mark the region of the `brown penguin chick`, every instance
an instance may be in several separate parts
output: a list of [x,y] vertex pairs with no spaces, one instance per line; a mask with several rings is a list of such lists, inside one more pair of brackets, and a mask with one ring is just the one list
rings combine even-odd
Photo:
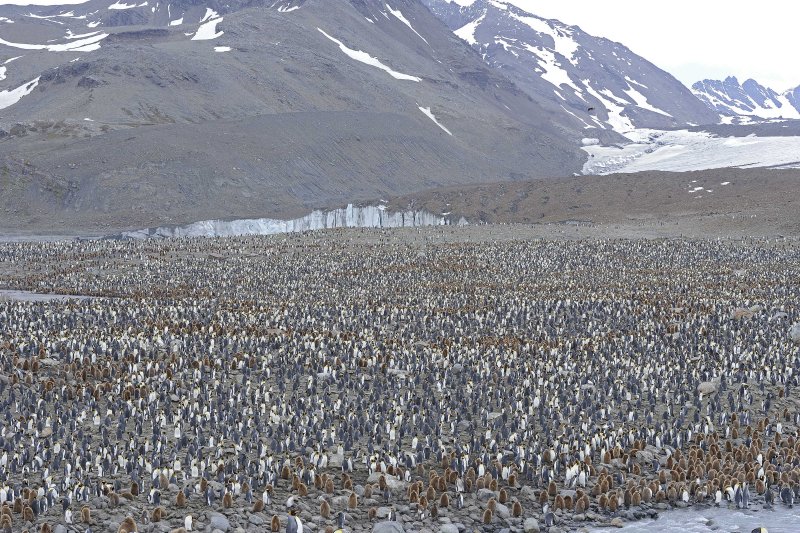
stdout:
[[667,493],[667,497],[670,502],[674,502],[676,501],[678,497],[678,493],[674,485],[670,484],[668,487]]
[[499,493],[498,499],[499,503],[504,504],[506,504],[509,500],[508,493],[505,489],[501,489]]
[[124,519],[120,525],[118,529],[117,533],[134,533],[134,532],[138,533],[138,529],[135,522],[132,517],[129,516]]
[[632,491],[629,489],[625,491],[624,496],[623,502],[625,507],[628,508],[631,506],[632,502]]
[[331,510],[330,505],[327,500],[323,499],[320,505],[320,516],[324,519],[328,519],[330,518]]
[[12,526],[12,518],[10,515],[4,514],[0,518],[0,527],[4,530],[11,530]]
[[298,495],[302,497],[307,496],[308,494],[308,490],[307,485],[301,482],[299,485],[298,490]]
[[517,518],[521,517],[522,513],[522,507],[520,502],[515,500],[512,506],[512,516],[516,518]]
[[498,483],[496,479],[492,479],[489,483],[489,489],[493,491],[493,492],[497,492],[498,488]]
[[[132,481],[130,488],[130,492],[133,497],[138,497],[140,491],[138,483],[134,481],[133,483]],[[201,490],[205,490],[203,489],[202,488],[202,480],[201,482]]]
[[35,517],[32,508],[26,505],[23,509],[22,513],[23,521],[32,522],[34,521]]
[[284,465],[281,471],[281,479],[285,480],[289,480],[291,475],[290,470],[288,465]]
[[333,494],[334,490],[334,484],[332,479],[328,479],[325,485],[325,491],[328,495]]
[[155,523],[156,522],[160,522],[164,517],[165,513],[164,508],[159,506],[154,509],[151,516],[151,522]]
[[516,475],[517,474],[513,473],[511,475],[510,473],[508,480],[508,484],[511,488],[515,488],[516,486]]
[[418,492],[417,492],[416,488],[412,488],[409,492],[408,498],[410,503],[417,503],[419,500]]
[[448,493],[444,492],[441,496],[439,502],[439,506],[443,508],[448,508],[450,503]]
[[186,505],[186,498],[184,492],[179,490],[176,497],[176,506],[179,508],[184,508]]
[[478,477],[476,481],[476,490],[486,489],[486,479],[483,477]]
[[353,484],[352,480],[348,478],[348,479],[345,480],[343,484],[343,489],[352,491],[353,489]]
[[548,492],[543,490],[544,491],[540,491],[538,499],[539,505],[543,505],[549,501],[549,499]]
[[490,509],[486,509],[483,514],[483,524],[487,525],[491,523],[493,515],[492,511]]
[[263,500],[259,499],[257,500],[256,500],[253,506],[253,511],[254,513],[258,513],[263,512],[264,508],[264,504]]
[[578,498],[576,501],[574,509],[576,514],[583,514],[586,510],[585,504],[583,498]]
[[348,508],[353,509],[357,508],[358,504],[358,500],[357,496],[354,492],[352,493],[351,493],[348,499]]
[[41,525],[40,532],[41,533],[52,533],[52,528],[48,523],[44,523]]
[[494,498],[490,498],[487,503],[487,509],[489,509],[493,514],[496,510],[497,501]]
[[230,509],[233,505],[233,500],[232,495],[230,492],[226,492],[222,498],[222,502],[223,508]]
[[557,494],[554,503],[554,508],[558,510],[564,510],[565,506],[565,503],[564,498],[561,494]]
[[371,520],[371,521],[376,519],[377,515],[377,510],[375,507],[371,507],[368,512],[368,519]]
[[331,525],[325,527],[324,533],[334,533],[334,529],[333,526],[329,526]]
[[364,489],[364,499],[368,499],[372,498],[373,490],[372,486],[371,484],[367,484]]
[[428,501],[426,497],[422,495],[419,500],[418,505],[418,509],[424,510],[428,508]]
[[91,511],[89,507],[85,505],[81,508],[81,521],[86,524],[92,523],[91,522]]
[[271,520],[271,532],[276,533],[280,531],[280,520],[278,516],[274,514]]
[[606,509],[608,505],[608,499],[607,495],[604,493],[599,496],[598,501],[598,505],[600,509]]
[[119,506],[120,501],[120,497],[117,493],[112,491],[108,494],[109,503],[112,508],[115,507]]
[[612,512],[612,513],[617,511],[618,507],[618,500],[616,494],[611,494],[608,498],[608,502],[607,506],[608,510]]
[[572,496],[567,494],[564,498],[564,509],[567,510],[573,510],[574,506],[574,500]]
[[644,487],[642,490],[642,494],[641,498],[643,502],[648,503],[652,500],[653,495],[652,490],[650,487]]
[[433,486],[431,486],[427,489],[426,494],[426,498],[430,501],[434,501],[436,498],[436,491]]
[[159,486],[164,490],[166,490],[169,486],[169,479],[165,474],[161,473],[159,477]]
[[382,491],[386,489],[387,485],[387,481],[385,475],[381,475],[379,478],[378,485],[380,490]]
[[435,503],[430,507],[431,518],[435,520],[438,518],[438,507]]

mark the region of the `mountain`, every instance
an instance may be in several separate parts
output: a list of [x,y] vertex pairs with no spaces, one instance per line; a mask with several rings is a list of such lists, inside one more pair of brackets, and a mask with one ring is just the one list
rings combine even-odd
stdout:
[[736,77],[730,76],[723,80],[705,79],[692,85],[692,89],[696,96],[710,108],[722,115],[726,121],[746,119],[800,119],[800,87],[782,94],[760,84],[751,78],[740,84]]
[[678,80],[621,44],[588,34],[576,26],[571,26],[528,13],[503,0],[422,0],[425,5],[459,37],[472,46],[493,69],[501,72],[546,108],[570,114],[574,126],[586,130],[589,137],[600,137],[593,129],[610,130],[623,133],[635,128],[665,129],[692,124],[718,123],[718,115],[703,104]]
[[569,116],[537,101],[497,69],[493,69],[416,0],[239,0],[223,3],[215,0],[137,1],[92,0],[69,6],[0,6],[0,188],[0,229],[20,228],[32,232],[87,228],[108,231],[220,218],[296,217],[313,209],[440,186],[577,173],[587,156],[578,146],[583,131],[570,123]]

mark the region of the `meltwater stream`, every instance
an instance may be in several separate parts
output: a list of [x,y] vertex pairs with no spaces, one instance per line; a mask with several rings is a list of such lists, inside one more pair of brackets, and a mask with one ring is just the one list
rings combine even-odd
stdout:
[[[769,533],[800,533],[800,506],[790,509],[779,504],[773,509],[767,510],[760,507],[752,507],[746,511],[721,507],[676,509],[662,512],[657,519],[647,519],[627,524],[618,531],[633,533],[657,532],[662,533],[692,533],[735,532],[750,533],[754,528],[765,527]],[[594,528],[592,531],[610,531],[606,528]]]

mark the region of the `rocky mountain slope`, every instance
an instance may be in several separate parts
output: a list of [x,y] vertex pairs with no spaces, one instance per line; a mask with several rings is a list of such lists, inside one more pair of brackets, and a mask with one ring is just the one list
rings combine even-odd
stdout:
[[687,125],[717,123],[718,114],[704,105],[678,80],[621,44],[588,34],[576,26],[568,26],[556,20],[545,19],[524,11],[503,0],[421,0],[458,36],[480,53],[485,62],[505,75],[543,105],[570,115],[575,126],[587,130],[587,137],[603,137],[593,130],[612,130],[622,133],[635,128],[652,128],[661,129]]
[[395,0],[389,4],[375,0],[304,0],[221,2],[122,3],[111,0],[90,0],[83,4],[64,6],[0,6],[0,63],[4,67],[0,90],[0,228],[45,228],[57,225],[108,230],[190,222],[208,218],[287,217],[304,215],[311,209],[441,185],[552,175],[570,175],[579,171],[586,156],[577,143],[583,134],[484,62],[416,0]]
[[762,85],[753,79],[748,79],[742,83],[735,77],[731,76],[723,80],[705,79],[692,85],[692,89],[695,95],[709,107],[720,114],[725,122],[740,121],[744,118],[749,119],[800,119],[800,87],[781,94],[770,88]]

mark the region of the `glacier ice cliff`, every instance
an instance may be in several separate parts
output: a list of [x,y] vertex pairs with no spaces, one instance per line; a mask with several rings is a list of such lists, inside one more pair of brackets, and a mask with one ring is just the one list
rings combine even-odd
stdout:
[[[134,239],[179,237],[208,237],[223,236],[264,235],[336,228],[390,228],[447,225],[451,224],[450,219],[443,215],[436,215],[425,211],[413,210],[390,212],[385,205],[358,207],[350,204],[346,207],[328,211],[316,210],[302,217],[290,220],[264,218],[231,220],[207,220],[195,222],[184,226],[167,226],[130,231],[111,236],[111,238]],[[462,218],[457,224],[465,224]]]

